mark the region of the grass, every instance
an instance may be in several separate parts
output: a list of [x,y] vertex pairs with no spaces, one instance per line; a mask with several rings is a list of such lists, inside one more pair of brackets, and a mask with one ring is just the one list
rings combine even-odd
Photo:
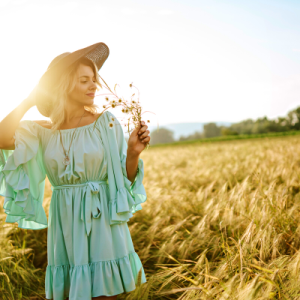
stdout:
[[[175,147],[151,147],[141,154],[145,167],[144,184],[148,198],[142,209],[128,223],[136,250],[142,261],[148,282],[139,287],[133,292],[120,295],[117,299],[179,299],[183,300],[194,299],[242,300],[261,299],[300,299],[300,251],[300,136],[296,135],[276,138],[226,141],[210,143],[195,143],[179,145]],[[22,230],[13,225],[2,235],[0,257],[0,293],[3,299],[44,299],[44,274],[46,263],[46,230]],[[47,213],[51,194],[50,186],[47,181],[44,205]],[[3,210],[0,210],[2,228],[4,223]]]

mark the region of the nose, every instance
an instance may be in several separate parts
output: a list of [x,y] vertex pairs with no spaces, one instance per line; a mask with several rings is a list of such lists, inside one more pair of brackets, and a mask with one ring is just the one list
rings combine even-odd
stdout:
[[90,87],[89,86],[89,91],[92,92],[94,92],[95,91],[97,87],[95,83],[92,83]]

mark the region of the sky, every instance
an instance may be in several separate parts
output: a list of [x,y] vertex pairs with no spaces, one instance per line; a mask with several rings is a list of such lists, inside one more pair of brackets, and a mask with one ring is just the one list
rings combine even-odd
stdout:
[[[300,2],[288,0],[247,1],[157,0],[140,1],[90,0],[0,0],[0,36],[1,40],[0,55],[1,68],[0,73],[1,100],[0,121],[14,109],[27,97],[47,68],[52,59],[63,52],[72,52],[98,42],[104,42],[110,48],[110,54],[99,73],[112,88],[117,82],[120,86],[119,95],[126,96],[132,93],[128,85],[132,82],[139,89],[140,95],[139,100],[145,113],[142,118],[158,125],[191,122],[236,122],[250,118],[254,119],[266,116],[271,119],[286,115],[288,111],[300,106]],[[27,111],[22,119],[41,120],[46,118],[34,107]],[[95,97],[95,103],[101,107],[105,102],[103,97]]]

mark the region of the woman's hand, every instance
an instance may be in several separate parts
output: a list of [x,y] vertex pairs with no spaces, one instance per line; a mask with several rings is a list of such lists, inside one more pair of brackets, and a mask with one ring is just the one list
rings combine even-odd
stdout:
[[146,129],[148,128],[147,124],[146,126],[144,121],[141,121],[141,125],[133,130],[129,138],[128,143],[128,147],[127,151],[136,155],[139,155],[146,147],[150,140],[150,136],[149,135],[150,131]]

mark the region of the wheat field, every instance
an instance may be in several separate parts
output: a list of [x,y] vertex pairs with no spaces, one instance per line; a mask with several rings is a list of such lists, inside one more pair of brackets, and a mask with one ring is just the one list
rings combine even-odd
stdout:
[[[142,209],[128,222],[136,252],[139,254],[145,270],[147,282],[132,292],[120,295],[117,299],[179,299],[183,300],[194,299],[244,300],[259,299],[300,299],[300,136],[283,137],[220,142],[179,146],[151,147],[141,153],[145,169],[144,184],[148,198]],[[0,299],[44,299],[44,273],[47,262],[47,229],[35,231],[18,229],[17,225],[4,223],[5,217],[2,207],[3,198],[0,207],[1,226],[0,261]],[[44,208],[48,212],[51,195],[50,183],[46,181]]]

